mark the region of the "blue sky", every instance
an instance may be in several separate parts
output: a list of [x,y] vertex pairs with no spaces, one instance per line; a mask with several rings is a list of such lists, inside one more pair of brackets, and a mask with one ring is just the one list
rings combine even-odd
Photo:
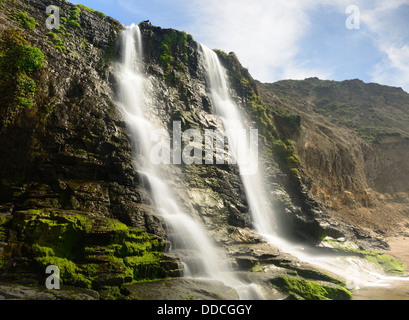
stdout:
[[[193,35],[194,39],[210,47],[235,52],[244,66],[248,68],[253,77],[263,82],[272,82],[284,79],[302,79],[315,76],[320,78],[339,81],[358,78],[366,82],[376,82],[387,85],[401,87],[409,93],[409,0],[205,0],[70,0],[76,4],[83,4],[91,8],[101,11],[127,25],[149,19],[153,25],[185,31]],[[349,19],[356,25],[359,17],[359,29],[347,28],[346,21],[353,13],[357,13],[355,20]],[[352,4],[357,12],[346,11]]]

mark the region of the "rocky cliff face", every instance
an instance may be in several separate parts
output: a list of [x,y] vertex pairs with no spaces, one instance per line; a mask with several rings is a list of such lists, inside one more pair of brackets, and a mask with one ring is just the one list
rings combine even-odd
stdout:
[[[132,144],[124,121],[115,104],[117,88],[115,68],[119,54],[118,37],[123,25],[99,12],[63,1],[33,0],[28,3],[18,0],[1,2],[0,11],[2,43],[12,43],[16,49],[38,54],[22,60],[12,60],[21,77],[0,83],[1,95],[8,98],[0,102],[1,123],[0,140],[0,295],[13,298],[65,298],[74,295],[79,299],[164,297],[155,286],[142,281],[179,277],[184,273],[178,258],[169,254],[169,231],[153,205],[148,186],[143,186],[132,159],[132,151],[139,146]],[[256,83],[234,54],[217,53],[229,73],[233,97],[248,118],[249,125],[260,129],[261,151],[266,181],[274,206],[294,237],[319,242],[326,235],[355,237],[359,228],[348,226],[325,210],[337,206],[332,196],[327,203],[322,195],[337,194],[343,205],[352,189],[354,202],[370,207],[376,201],[368,193],[368,186],[379,192],[386,192],[379,181],[390,177],[380,173],[385,166],[393,170],[394,162],[385,157],[371,157],[377,150],[348,131],[344,136],[327,129],[325,122],[316,129],[314,120],[286,104],[268,102],[280,101],[269,89]],[[244,189],[236,165],[183,165],[163,166],[163,174],[170,183],[184,209],[205,226],[211,238],[228,253],[228,259],[244,279],[263,284],[268,298],[349,298],[349,293],[334,279],[265,243],[253,230]],[[214,116],[198,44],[186,33],[140,23],[143,41],[145,74],[147,78],[146,106],[149,119],[172,131],[173,121],[181,121],[183,130],[191,128],[202,130],[222,127],[220,120]],[[231,297],[223,286],[179,279],[167,281],[167,298],[181,298],[179,289],[201,298]],[[51,264],[59,265],[63,284],[75,286],[71,291],[43,292],[45,267]],[[47,5],[57,5],[61,8],[62,26],[59,30],[48,30],[45,25]],[[295,291],[298,283],[311,285],[309,280],[319,280],[317,293]],[[358,166],[347,154],[352,150],[360,161]],[[33,61],[37,68],[27,68],[23,61]],[[382,140],[385,148],[401,148]],[[2,75],[7,71],[3,59],[0,63]],[[403,182],[392,185],[398,190],[407,185]],[[1,57],[9,53],[3,44]],[[321,145],[314,143],[314,137],[319,137]],[[35,288],[20,287],[33,283]]]
[[[0,173],[2,237],[2,281],[34,282],[45,275],[41,265],[61,260],[62,281],[84,287],[108,285],[138,279],[165,276],[169,268],[178,269],[177,263],[170,267],[162,253],[166,244],[163,238],[149,236],[143,232],[154,233],[162,224],[152,217],[148,194],[140,185],[133,166],[131,147],[124,123],[114,103],[114,92],[108,78],[118,34],[123,27],[118,22],[91,11],[65,2],[35,1],[28,3],[22,1],[6,2],[1,7],[1,29],[3,35],[9,30],[20,29],[19,33],[31,47],[37,47],[44,55],[44,67],[30,74],[35,83],[35,90],[32,94],[32,106],[28,108],[15,105],[8,118],[3,117],[0,139],[2,164]],[[46,28],[46,8],[50,5],[60,5],[62,28],[51,31]],[[23,12],[38,25],[26,29],[22,23],[13,19],[13,14]],[[2,111],[11,106],[2,104]]]
[[354,226],[364,227],[367,234],[388,235],[404,231],[407,227],[408,209],[408,165],[406,161],[408,149],[408,118],[409,96],[402,89],[364,83],[358,80],[340,82],[326,81],[314,78],[301,81],[282,81],[272,84],[259,84],[260,93],[266,102],[287,108],[302,117],[302,130],[296,140],[296,152],[300,157],[302,170],[308,189],[333,215]]

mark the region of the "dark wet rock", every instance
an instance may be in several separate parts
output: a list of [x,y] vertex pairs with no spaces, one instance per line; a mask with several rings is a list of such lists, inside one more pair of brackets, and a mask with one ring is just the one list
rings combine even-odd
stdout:
[[96,291],[78,288],[79,287],[65,287],[64,289],[52,290],[46,290],[45,285],[43,289],[35,287],[31,287],[20,285],[15,285],[7,283],[0,283],[0,300],[98,300],[100,297]]
[[125,285],[123,290],[127,298],[138,300],[238,300],[237,292],[233,288],[225,286],[222,282],[216,281],[208,281],[193,279],[176,279],[159,281],[151,283],[144,283]]

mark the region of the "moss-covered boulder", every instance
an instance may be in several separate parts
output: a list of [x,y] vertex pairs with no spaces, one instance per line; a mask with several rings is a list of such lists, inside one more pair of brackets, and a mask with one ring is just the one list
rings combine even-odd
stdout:
[[[169,260],[163,253],[165,244],[163,240],[140,230],[129,227],[115,219],[99,218],[88,216],[81,212],[46,209],[42,210],[16,211],[11,218],[3,218],[1,227],[3,238],[9,237],[13,233],[17,243],[23,244],[20,248],[24,248],[24,256],[27,260],[27,265],[36,270],[38,275],[44,274],[47,266],[54,265],[59,268],[62,285],[71,285],[98,290],[106,286],[119,286],[125,283],[166,278],[170,273],[172,268],[178,268],[178,264]],[[3,261],[0,267],[4,273],[13,272],[13,266]],[[13,256],[18,255],[17,251],[13,251]],[[42,276],[37,279],[41,282]],[[12,252],[11,247],[8,252]]]
[[346,289],[340,285],[336,285],[332,283],[323,282],[323,283],[312,281],[307,280],[296,277],[286,276],[280,276],[271,280],[271,283],[281,291],[282,291],[288,295],[287,299],[305,300],[348,300],[352,298],[352,294]]

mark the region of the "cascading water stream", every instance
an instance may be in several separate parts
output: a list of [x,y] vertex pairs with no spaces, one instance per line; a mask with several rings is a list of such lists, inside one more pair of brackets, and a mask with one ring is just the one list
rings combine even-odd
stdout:
[[[258,232],[262,235],[277,235],[278,222],[273,213],[273,209],[268,200],[269,198],[264,188],[260,188],[263,184],[259,170],[254,170],[254,166],[258,167],[258,159],[257,150],[248,147],[246,140],[237,139],[236,133],[248,130],[243,123],[241,114],[232,99],[228,88],[226,71],[221,65],[216,53],[212,50],[201,44],[202,51],[204,58],[207,77],[209,81],[211,97],[213,102],[215,115],[219,117],[223,123],[229,143],[229,150],[233,155],[238,165],[254,223]],[[264,214],[269,211],[272,214]],[[244,150],[244,152],[239,151]]]
[[149,188],[157,210],[165,220],[169,229],[172,251],[176,252],[185,267],[185,275],[189,276],[222,281],[228,286],[235,288],[241,298],[246,299],[260,298],[251,286],[242,283],[233,277],[228,266],[225,262],[225,258],[213,244],[207,236],[202,226],[192,217],[181,210],[177,203],[169,185],[161,176],[160,172],[150,159],[151,141],[151,133],[156,129],[151,122],[145,116],[145,107],[144,96],[146,79],[143,72],[143,58],[141,33],[138,26],[133,24],[121,33],[121,61],[117,64],[118,90],[117,105],[123,114],[134,145],[134,161],[139,175]]
[[[214,113],[222,120],[229,144],[229,152],[234,153],[246,194],[251,216],[256,230],[264,239],[284,252],[288,253],[301,260],[331,272],[346,279],[347,283],[356,288],[361,286],[384,285],[385,281],[404,280],[409,280],[408,278],[385,277],[377,272],[373,265],[357,258],[347,258],[324,255],[312,248],[304,247],[290,240],[286,235],[287,226],[283,225],[275,215],[273,206],[269,200],[270,196],[267,193],[261,170],[253,170],[248,166],[254,166],[258,160],[258,156],[253,149],[248,147],[245,140],[240,140],[234,137],[234,132],[248,129],[238,108],[231,96],[229,89],[226,71],[222,66],[216,53],[207,47],[201,44],[205,70],[210,87],[210,93],[214,108]],[[247,151],[239,153],[239,149]]]
[[201,44],[202,53],[204,58],[205,68],[210,87],[210,92],[214,107],[214,112],[222,121],[229,143],[229,152],[233,153],[233,157],[236,159],[240,172],[251,214],[256,231],[262,236],[280,248],[288,246],[290,242],[280,235],[280,231],[285,231],[286,228],[275,215],[272,203],[263,182],[262,170],[258,170],[259,165],[258,160],[258,148],[252,148],[247,145],[246,139],[238,139],[234,136],[236,132],[249,131],[238,108],[232,98],[229,90],[226,71],[222,66],[217,55],[214,51]]

